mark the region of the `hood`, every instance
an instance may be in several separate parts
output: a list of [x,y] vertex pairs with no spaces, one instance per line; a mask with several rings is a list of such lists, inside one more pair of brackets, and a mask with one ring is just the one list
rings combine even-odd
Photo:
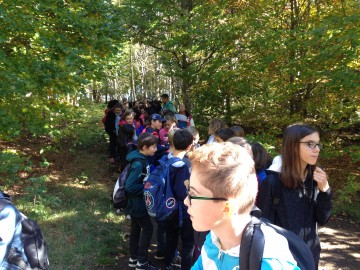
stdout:
[[267,170],[278,172],[282,172],[281,171],[282,162],[281,155],[277,155],[279,156],[276,156],[273,160],[272,164]]
[[142,159],[146,160],[146,157],[137,150],[131,152],[126,156],[126,160],[130,162],[134,159]]

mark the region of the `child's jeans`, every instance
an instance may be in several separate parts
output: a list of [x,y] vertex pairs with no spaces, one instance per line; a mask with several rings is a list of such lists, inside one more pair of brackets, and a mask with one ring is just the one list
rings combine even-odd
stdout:
[[141,263],[147,262],[148,258],[148,250],[150,246],[153,229],[153,226],[151,222],[150,218],[147,214],[146,216],[138,218],[139,217],[131,217],[131,226],[129,243],[130,249],[130,254],[131,258],[136,259]]

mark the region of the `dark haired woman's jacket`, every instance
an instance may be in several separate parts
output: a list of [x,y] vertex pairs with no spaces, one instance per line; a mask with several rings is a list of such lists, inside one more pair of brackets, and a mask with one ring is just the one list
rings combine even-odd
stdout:
[[[325,225],[329,219],[332,209],[331,196],[331,190],[329,189],[325,192],[320,192],[315,181],[309,176],[304,183],[305,188],[290,189],[283,186],[280,180],[280,174],[277,172],[267,171],[268,175],[262,184],[259,193],[259,207],[262,211],[262,215],[267,218],[273,223],[279,226],[292,231],[300,237],[308,245],[312,252],[314,257],[315,263],[318,264],[321,250],[320,243],[317,231],[317,224],[321,226]],[[279,199],[277,204],[277,199]]]

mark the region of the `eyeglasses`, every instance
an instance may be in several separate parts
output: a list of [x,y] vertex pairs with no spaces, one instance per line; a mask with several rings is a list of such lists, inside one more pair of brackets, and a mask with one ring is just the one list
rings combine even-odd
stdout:
[[308,144],[306,145],[311,149],[315,149],[316,147],[316,146],[321,150],[323,148],[323,144],[310,141],[306,141],[308,142],[299,142],[302,143]]
[[226,201],[229,199],[223,198],[208,197],[196,196],[190,195],[189,190],[187,190],[187,197],[188,195],[190,205],[192,205],[191,201],[192,199],[199,200],[207,200],[222,201]]

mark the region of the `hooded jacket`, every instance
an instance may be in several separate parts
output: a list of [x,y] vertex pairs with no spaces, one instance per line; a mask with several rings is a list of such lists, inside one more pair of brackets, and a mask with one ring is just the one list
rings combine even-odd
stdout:
[[127,205],[124,211],[131,216],[139,218],[148,215],[145,203],[143,194],[144,184],[149,173],[149,165],[146,156],[141,153],[137,150],[136,150],[129,153],[126,158],[131,165],[127,179],[125,183],[125,192],[127,193],[128,199]]
[[[262,184],[259,193],[259,207],[262,212],[262,216],[269,219],[272,223],[279,226],[292,231],[302,239],[306,243],[313,253],[315,264],[319,262],[321,249],[317,229],[317,224],[322,226],[326,224],[329,219],[332,209],[331,196],[331,190],[329,189],[325,192],[320,192],[315,181],[310,176],[305,180],[303,188],[291,189],[284,187],[281,182],[279,172],[267,171],[267,177]],[[274,198],[279,199],[278,203],[274,205]],[[277,191],[280,188],[281,192]]]

